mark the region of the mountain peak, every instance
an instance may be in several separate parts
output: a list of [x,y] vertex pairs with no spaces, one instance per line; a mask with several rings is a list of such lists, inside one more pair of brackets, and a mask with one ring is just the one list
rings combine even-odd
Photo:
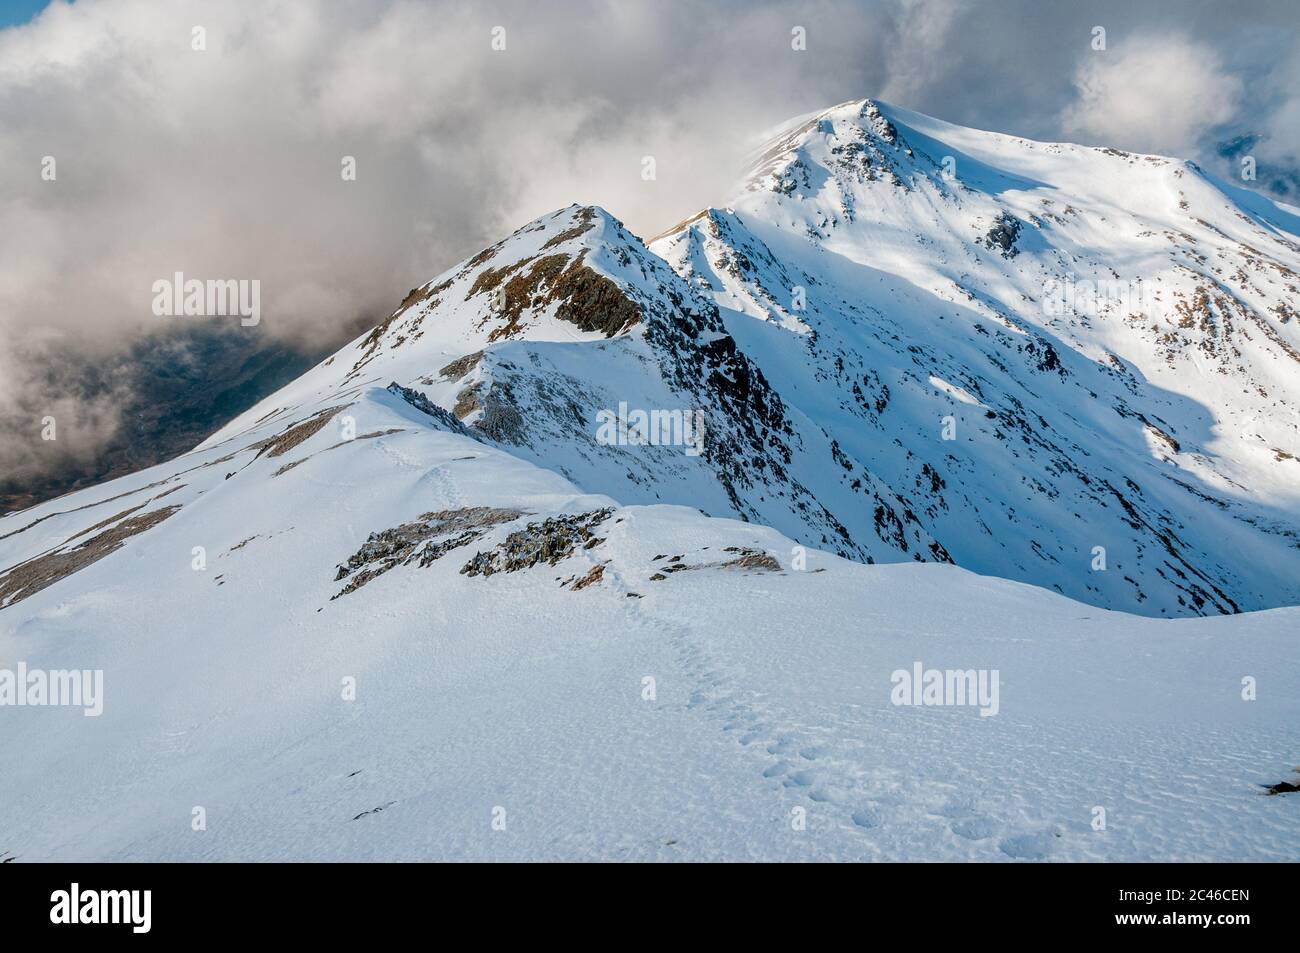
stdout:
[[[1262,197],[1209,179],[1185,162],[966,129],[868,99],[835,106],[789,123],[767,141],[742,189],[725,210],[706,209],[651,244],[695,290],[716,302],[728,327],[750,354],[781,354],[759,363],[794,407],[822,420],[828,402],[863,421],[864,432],[837,432],[839,451],[908,493],[913,510],[959,564],[993,574],[1015,573],[1078,598],[1144,612],[1234,611],[1295,600],[1300,590],[1271,568],[1247,582],[1237,560],[1216,556],[1226,538],[1294,566],[1300,472],[1290,461],[1300,447],[1299,323],[1293,304],[1300,261],[1296,216]],[[1125,574],[1078,573],[1077,559],[1097,546],[1126,551]],[[929,496],[927,472],[964,485],[965,513]],[[1010,468],[1025,492],[983,481]],[[941,420],[965,421],[966,437],[939,434]],[[1029,514],[1063,506],[1076,516],[1064,522]],[[798,367],[802,360],[817,368],[811,389]],[[1242,487],[1271,487],[1267,502]],[[1112,523],[1116,503],[1127,515]]]
[[[683,221],[647,246],[603,208],[577,204],[545,214],[415,289],[379,325],[212,436],[199,452],[222,448],[221,460],[309,439],[348,407],[364,406],[377,435],[409,418],[555,472],[568,486],[627,504],[673,502],[771,527],[799,543],[863,562],[941,561],[1034,584],[1095,604],[1155,615],[1227,613],[1300,601],[1298,556],[1300,322],[1294,309],[1300,250],[1285,209],[1206,178],[1179,162],[964,129],[866,98],[801,117],[773,135],[738,197]],[[313,470],[281,468],[269,476],[295,482]]]

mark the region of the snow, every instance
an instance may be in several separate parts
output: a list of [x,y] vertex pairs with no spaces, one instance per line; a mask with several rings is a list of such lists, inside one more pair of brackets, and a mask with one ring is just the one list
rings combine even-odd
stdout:
[[[728,329],[785,399],[835,437],[843,454],[891,487],[960,566],[1049,587],[1093,604],[1163,616],[1275,607],[1300,602],[1300,465],[1288,457],[1300,443],[1300,323],[1286,316],[1300,288],[1296,221],[1285,207],[1213,179],[1182,160],[1027,140],[955,126],[886,104],[860,101],[828,109],[775,139],[753,177],[730,203],[653,242],[651,247],[721,308]],[[745,320],[775,309],[816,332],[772,335]],[[1012,256],[983,240],[994,222],[1008,215],[1020,224]],[[1095,546],[1104,546],[1124,571],[1104,576],[1083,571]],[[954,400],[980,412],[958,413],[955,441],[938,439]],[[819,490],[819,497],[845,522],[845,503]],[[806,290],[807,310],[792,311],[793,288]],[[1187,592],[1187,578],[1213,582],[1202,594]],[[912,556],[872,549],[878,563]],[[1241,420],[1258,421],[1258,434],[1242,434]],[[1069,290],[1068,307],[1048,298]],[[931,495],[932,473],[947,485]],[[1094,302],[1090,286],[1108,293]]]
[[[401,427],[403,432],[332,446],[328,428],[285,455],[307,461],[274,478],[282,460],[259,459],[225,480],[228,464],[184,473],[180,512],[111,556],[0,614],[2,657],[35,667],[103,669],[105,702],[99,718],[60,708],[5,709],[0,750],[9,766],[0,812],[1,850],[22,860],[91,859],[1175,859],[1294,859],[1300,816],[1258,789],[1290,770],[1300,716],[1297,608],[1218,619],[1159,621],[1096,609],[1022,585],[937,565],[866,566],[812,551],[799,572],[793,542],[771,530],[668,505],[617,508],[605,543],[552,567],[475,579],[457,572],[474,545],[424,568],[401,566],[338,600],[333,570],[372,532],[434,509],[512,505],[539,517],[614,504],[478,441],[441,430],[389,393],[372,389],[350,408],[360,432]],[[984,719],[972,708],[892,707],[890,673],[918,661],[940,668],[999,670],[1000,712]],[[782,573],[695,569],[649,580],[666,556],[706,564],[730,545],[771,552]],[[602,583],[576,593],[558,585],[608,560]],[[1259,699],[1242,701],[1240,678],[1258,677]],[[190,568],[194,545],[207,547],[207,569]],[[218,457],[216,447],[189,455],[190,468]],[[1107,809],[1107,830],[1091,830],[1094,806]],[[206,809],[207,830],[190,829],[193,807]],[[148,472],[112,485],[118,491],[150,482]],[[342,700],[343,678],[356,679],[356,700]],[[806,810],[806,830],[792,829],[795,808]],[[655,699],[642,699],[645,676],[655,678]],[[493,829],[494,808],[505,808],[505,831]]]
[[[1116,155],[948,126],[883,104],[849,103],[785,128],[782,147],[726,210],[713,210],[653,244],[653,254],[605,211],[554,212],[423,286],[377,335],[366,334],[175,461],[0,518],[0,668],[103,671],[103,711],[0,706],[0,860],[1296,860],[1300,813],[1261,787],[1293,777],[1300,726],[1294,323],[1260,317],[1286,295],[1290,211],[1245,201],[1175,160]],[[340,569],[375,533],[477,506],[522,513],[422,566],[399,564],[342,595]],[[1064,267],[1157,279],[1168,314],[1046,316],[1036,300]],[[471,576],[467,562],[546,519],[610,509],[596,539],[552,564]],[[671,446],[605,446],[596,441],[596,412],[625,404],[706,413],[709,454]],[[1210,267],[1249,267],[1237,331],[1197,330],[1172,351],[1149,321],[1168,321]],[[915,668],[996,675],[997,705],[893,705],[894,673]],[[589,284],[572,298],[539,284],[513,327],[484,287],[545,255],[587,265]],[[167,518],[37,591],[5,589],[131,518],[177,507]],[[635,303],[640,320],[616,333],[582,330],[561,309],[591,293],[597,315]],[[1023,222],[1013,258],[979,242],[1008,210]],[[875,180],[836,165],[851,142],[873,153]],[[1220,587],[1214,602],[1192,605],[1185,586]],[[808,175],[788,194],[768,188],[770,177]],[[963,186],[933,171],[955,154]],[[1106,545],[1108,569],[1093,572],[1091,547]],[[940,437],[941,417],[956,417],[958,440]],[[792,309],[791,288],[808,291],[808,310]],[[1219,615],[1224,597],[1254,611]]]

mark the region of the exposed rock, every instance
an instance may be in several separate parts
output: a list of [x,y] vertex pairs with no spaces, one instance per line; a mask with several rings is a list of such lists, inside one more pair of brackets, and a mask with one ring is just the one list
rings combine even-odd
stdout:
[[[1285,781],[1280,781],[1272,785],[1260,785],[1264,787],[1266,795],[1276,795],[1290,793],[1300,793],[1300,783]],[[1300,775],[1300,766],[1294,769],[1296,774]]]
[[604,564],[598,564],[591,569],[585,576],[573,583],[572,590],[578,591],[596,583],[603,577],[604,568]]
[[391,382],[385,389],[401,398],[413,407],[437,421],[452,432],[468,436],[473,436],[471,432],[452,414],[434,403],[418,391],[404,387],[396,382]]
[[720,568],[771,571],[781,572],[781,565],[774,557],[767,553],[759,551],[732,547],[727,547],[725,551],[739,554],[735,559],[715,564]]
[[[764,551],[741,547],[726,547],[723,552],[734,554],[733,558],[717,561],[698,563],[683,563],[684,556],[669,557],[669,564],[661,566],[660,571],[650,576],[650,581],[658,581],[666,578],[666,574],[684,571],[695,571],[709,569],[750,570],[780,572],[782,567],[774,557]],[[655,557],[656,560],[667,557]]]
[[409,564],[418,557],[420,566],[424,568],[447,553],[470,543],[484,535],[491,527],[517,519],[526,514],[516,510],[485,507],[468,508],[424,513],[417,519],[394,528],[371,534],[361,548],[338,568],[335,582],[357,573],[333,599],[357,590],[378,576],[399,565]]
[[456,402],[453,408],[453,415],[462,421],[482,406],[478,396],[483,384],[475,383],[466,386],[458,392]]
[[486,269],[479,274],[469,290],[467,297],[483,293],[494,294],[501,288],[501,306],[494,312],[504,321],[490,333],[489,339],[495,341],[512,337],[522,329],[525,312],[538,312],[553,303],[557,304],[556,318],[578,325],[581,330],[599,332],[610,338],[640,321],[640,310],[614,282],[584,264],[587,249],[583,249],[575,256],[559,253],[524,259],[500,269]]
[[1015,244],[1022,227],[1021,222],[1009,213],[1002,212],[984,237],[984,243],[989,249],[999,248],[1004,258],[1012,258],[1019,254]]
[[[495,382],[484,391],[478,387],[471,396],[476,409],[482,409],[482,414],[473,427],[494,440],[505,443],[520,444],[526,442],[523,416],[516,407],[510,381]],[[462,391],[461,398],[468,396]],[[458,397],[458,407],[462,406]]]
[[449,363],[441,368],[438,373],[440,377],[446,380],[458,380],[467,374],[478,365],[484,354],[484,350],[479,350]]
[[596,218],[595,210],[590,207],[584,207],[579,211],[574,225],[552,237],[542,245],[543,249],[554,247],[572,239],[579,237],[587,232],[592,228]]
[[460,573],[472,576],[517,571],[544,563],[553,565],[573,554],[579,547],[593,538],[592,529],[607,519],[614,512],[611,507],[579,514],[548,518],[539,523],[529,523],[525,529],[511,533],[503,543],[491,550],[478,553],[463,566]]

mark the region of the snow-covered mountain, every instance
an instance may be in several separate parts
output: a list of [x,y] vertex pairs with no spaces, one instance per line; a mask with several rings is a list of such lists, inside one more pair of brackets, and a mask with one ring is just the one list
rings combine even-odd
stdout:
[[[420,393],[509,451],[625,503],[672,502],[772,526],[804,544],[865,562],[941,561],[1046,587],[1093,604],[1151,615],[1224,614],[1300,602],[1300,359],[1298,212],[1207,177],[1191,163],[979,133],[869,101],[842,105],[795,124],[762,148],[738,196],[726,209],[708,209],[646,246],[603,210],[575,206],[544,217],[414,291],[382,326],[224,428],[208,444],[231,438],[259,419],[285,423],[366,387],[396,382]],[[601,439],[598,415],[620,408],[681,412],[705,425],[700,452]]]
[[[793,409],[804,411],[837,439],[848,473],[870,472],[904,498],[924,529],[963,567],[1051,587],[1083,601],[1149,614],[1230,612],[1298,602],[1300,592],[1300,322],[1294,321],[1300,289],[1300,213],[1209,177],[1191,163],[1062,144],[1038,143],[954,126],[883,104],[847,103],[797,123],[765,147],[741,193],[726,210],[709,209],[651,244],[696,288],[718,302],[729,329]],[[1093,571],[1093,547],[1104,547],[1107,571]],[[792,307],[793,289],[803,289],[806,311]],[[949,416],[954,424],[944,442],[939,419]]]
[[[0,518],[0,701],[7,669],[103,671],[103,714],[0,706],[0,754],[10,766],[0,807],[0,858],[452,857],[1282,859],[1294,851],[1300,818],[1258,792],[1294,764],[1300,679],[1294,607],[1207,620],[1142,618],[1222,614],[1300,604],[1300,368],[1295,303],[1300,213],[1211,179],[1187,163],[964,130],[883,104],[858,101],[792,123],[764,147],[729,206],[704,211],[646,245],[604,210],[576,205],[544,216],[410,293],[385,321],[173,462]],[[894,675],[917,666],[998,674],[1001,698],[984,707],[898,705]],[[1097,305],[1088,282],[1114,282],[1115,300]]]

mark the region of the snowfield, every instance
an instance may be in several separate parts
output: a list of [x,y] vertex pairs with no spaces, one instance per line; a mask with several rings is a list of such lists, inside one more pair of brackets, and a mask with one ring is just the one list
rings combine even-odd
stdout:
[[[1300,794],[1267,795],[1300,764],[1300,467],[1296,425],[1295,211],[1209,182],[1183,163],[977,133],[873,102],[844,105],[793,124],[766,150],[730,208],[708,210],[646,246],[603,210],[574,206],[544,217],[412,292],[385,322],[174,461],[0,519],[0,860],[670,860],[1293,861],[1300,857]],[[1048,315],[1032,300],[1054,275],[1108,267],[1161,285],[1153,313]],[[600,414],[621,408],[703,414],[704,447],[598,438]],[[20,662],[30,672],[102,672],[102,709],[5,701]],[[940,686],[910,683],[915,671],[951,673]],[[944,156],[956,156],[958,185],[941,177]],[[1245,279],[1217,275],[1231,261]]]
[[[177,513],[114,553],[1,614],[3,657],[38,669],[103,669],[103,715],[51,707],[4,708],[0,749],[7,767],[0,813],[4,856],[30,860],[263,859],[1296,859],[1300,820],[1291,797],[1264,797],[1261,787],[1289,776],[1300,723],[1299,609],[1213,619],[1157,620],[1099,610],[1031,587],[937,565],[866,566],[813,550],[796,571],[794,543],[771,530],[674,506],[617,507],[598,529],[603,542],[551,565],[475,578],[458,572],[472,551],[490,549],[516,522],[428,565],[398,566],[343,597],[335,571],[373,532],[427,512],[505,506],[528,512],[519,523],[616,505],[470,438],[437,429],[389,392],[373,389],[352,408],[360,432],[401,431],[336,447],[320,432],[295,449],[305,462],[274,478],[281,461],[262,457],[227,481],[223,444],[182,457]],[[895,707],[891,674],[914,666],[999,672],[999,713],[983,718],[976,707]],[[77,497],[132,495],[38,523],[28,546],[40,550],[104,511],[158,494],[162,467]],[[782,569],[662,568],[729,561],[728,546],[772,555]],[[599,585],[571,588],[597,564],[605,567]],[[1258,679],[1258,699],[1242,700],[1242,677]],[[57,510],[57,500],[21,515],[27,521]],[[207,549],[206,570],[192,569],[195,545]],[[207,830],[192,830],[193,808],[204,809]],[[1092,830],[1096,807],[1105,808],[1106,830]]]

